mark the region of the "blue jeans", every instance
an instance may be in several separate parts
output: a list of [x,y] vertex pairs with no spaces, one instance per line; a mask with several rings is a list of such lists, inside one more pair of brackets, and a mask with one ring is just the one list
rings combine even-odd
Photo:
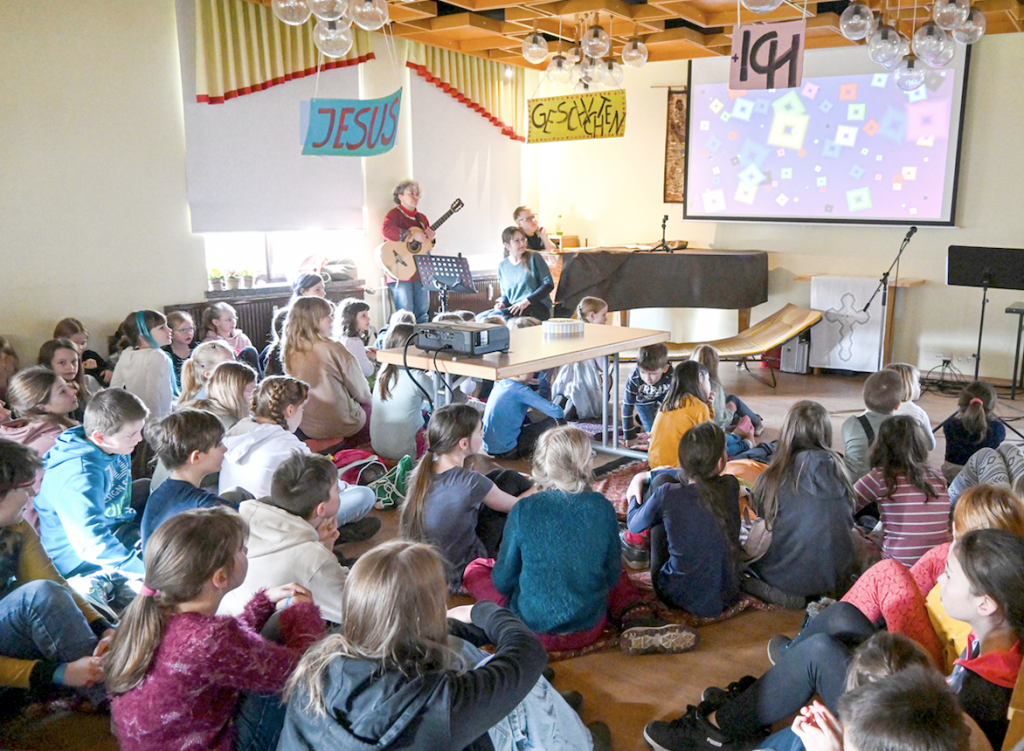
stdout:
[[720,727],[726,732],[740,736],[754,733],[763,726],[772,724],[796,712],[817,693],[832,712],[836,714],[838,701],[844,690],[846,671],[854,649],[876,631],[872,623],[852,604],[840,602],[830,606],[809,621],[801,633],[786,646],[779,661],[746,691],[729,700],[718,710],[716,718]]
[[286,709],[281,696],[243,693],[235,713],[236,736],[234,746],[235,751],[273,751],[277,748],[286,713]]
[[736,408],[735,412],[737,421],[745,416],[750,418],[756,429],[761,424],[761,420],[756,413],[751,410],[743,401],[733,394],[727,394],[726,399],[727,405],[730,401],[735,404]]
[[68,589],[57,582],[41,578],[22,585],[0,600],[0,654],[7,657],[30,660],[55,660],[61,663],[68,663],[92,654],[97,644],[98,640]]
[[353,485],[340,493],[340,506],[336,517],[339,527],[359,520],[366,516],[373,507],[376,499],[373,489],[365,486]]
[[660,403],[652,403],[648,404],[635,404],[636,414],[640,421],[643,428],[643,432],[650,433],[657,413],[660,408]]
[[725,433],[726,443],[726,449],[728,457],[731,458],[747,450],[752,446],[738,435],[731,433]]
[[430,292],[418,281],[396,281],[388,285],[392,292],[395,308],[412,312],[416,317],[417,323],[428,323],[428,316],[430,300]]

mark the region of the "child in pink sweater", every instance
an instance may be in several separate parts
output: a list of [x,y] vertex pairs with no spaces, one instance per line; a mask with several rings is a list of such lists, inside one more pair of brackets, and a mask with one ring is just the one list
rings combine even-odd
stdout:
[[[223,596],[243,582],[247,570],[246,547],[247,525],[235,511],[220,507],[187,511],[170,518],[152,534],[145,551],[146,583],[125,613],[112,644],[105,669],[113,719],[122,751],[275,749],[285,713],[279,694],[304,651],[324,634],[324,624],[308,590],[295,583],[257,593],[238,618],[214,616]],[[265,640],[259,633],[278,610],[281,644]]]

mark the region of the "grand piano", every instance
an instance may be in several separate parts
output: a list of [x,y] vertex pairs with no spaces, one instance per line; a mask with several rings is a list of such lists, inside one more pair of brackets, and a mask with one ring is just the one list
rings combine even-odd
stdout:
[[750,308],[766,302],[768,297],[768,257],[765,251],[745,251],[690,249],[654,253],[623,246],[578,249],[558,254],[544,254],[550,265],[560,266],[555,293],[556,311],[571,313],[583,297],[595,296],[607,301],[610,311],[627,311],[632,309],[660,307],[732,309],[739,312],[739,331],[748,328]]

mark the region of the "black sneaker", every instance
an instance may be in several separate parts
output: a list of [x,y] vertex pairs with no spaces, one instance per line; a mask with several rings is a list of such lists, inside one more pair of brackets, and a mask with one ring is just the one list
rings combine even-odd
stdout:
[[575,713],[579,715],[581,712],[584,700],[582,695],[578,692],[574,690],[570,690],[561,692],[560,695]]
[[610,730],[606,723],[599,721],[594,721],[586,725],[591,734],[594,751],[611,751],[612,747]]
[[631,544],[625,540],[625,533],[629,530],[624,526],[620,526],[619,535],[621,551],[623,560],[626,566],[634,570],[645,570],[650,568],[650,552],[649,547]]
[[381,526],[381,520],[376,517],[368,516],[361,519],[338,527],[339,537],[335,545],[360,542],[367,540],[374,536],[379,530]]
[[792,641],[790,637],[781,634],[777,634],[771,638],[767,645],[767,656],[772,665],[776,665]]
[[730,698],[744,691],[756,682],[757,678],[751,675],[747,675],[736,681],[729,684],[727,688],[709,687],[704,690],[701,697],[702,701],[701,707],[711,712],[717,711]]
[[655,751],[731,751],[739,747],[730,738],[708,720],[707,715],[711,713],[706,707],[689,705],[686,713],[681,717],[671,722],[651,721],[644,729],[644,738]]
[[546,665],[542,671],[542,675],[545,679],[549,681],[553,681],[555,677],[555,673],[554,669],[550,665]]

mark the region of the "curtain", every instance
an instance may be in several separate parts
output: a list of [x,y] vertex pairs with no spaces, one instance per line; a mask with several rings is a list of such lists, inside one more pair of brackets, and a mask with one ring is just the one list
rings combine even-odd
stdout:
[[213,104],[316,73],[318,58],[324,61],[320,69],[325,70],[354,65],[373,59],[367,32],[354,28],[354,45],[345,58],[334,59],[321,57],[313,42],[314,23],[309,22],[298,27],[286,25],[275,17],[270,7],[245,0],[195,0],[196,26],[196,98],[198,102]]
[[417,43],[410,43],[408,47],[408,60],[406,65],[422,77],[480,114],[501,129],[502,133],[516,141],[525,141],[524,136],[519,135],[524,119],[524,96],[525,72],[521,67],[511,66],[514,73],[511,79],[505,77],[506,65],[452,51],[445,50]]

